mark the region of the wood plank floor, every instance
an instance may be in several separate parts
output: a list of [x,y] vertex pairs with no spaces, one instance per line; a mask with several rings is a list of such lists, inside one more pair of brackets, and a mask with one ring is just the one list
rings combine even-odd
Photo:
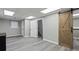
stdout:
[[40,38],[32,38],[18,37],[14,37],[12,38],[7,38],[6,41],[6,47],[7,51],[69,51],[69,49],[61,47],[55,44],[51,43],[48,42],[43,40]]
[[79,39],[74,39],[73,42],[73,48],[75,51],[79,51]]

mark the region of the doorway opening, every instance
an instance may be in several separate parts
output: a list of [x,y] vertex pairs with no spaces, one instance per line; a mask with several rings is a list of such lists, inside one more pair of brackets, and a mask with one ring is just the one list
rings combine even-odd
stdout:
[[42,20],[38,20],[38,36],[39,38],[43,38],[43,25]]

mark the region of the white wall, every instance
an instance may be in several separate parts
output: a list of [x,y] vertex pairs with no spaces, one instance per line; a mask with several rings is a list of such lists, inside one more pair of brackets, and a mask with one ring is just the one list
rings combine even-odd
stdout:
[[[76,19],[73,19],[73,26],[74,28],[78,28],[79,29],[79,19],[78,18],[74,18]],[[73,34],[74,38],[78,38],[79,40],[79,30],[74,30],[73,29]]]
[[16,36],[22,33],[21,32],[20,24],[19,22],[19,27],[16,29],[11,28],[11,22],[9,20],[1,19],[0,20],[0,33],[4,33],[3,32],[7,34],[7,37],[14,36]]
[[38,37],[38,25],[37,20],[32,20],[34,21],[30,21],[30,36],[33,37]]
[[74,18],[73,21],[73,26],[75,27],[79,27],[79,19],[78,18]]
[[58,29],[59,25],[59,19],[58,14],[52,14],[54,15],[50,15],[43,18],[43,39],[53,43],[58,44],[58,36],[59,32],[58,34],[59,30],[59,27]]
[[24,37],[25,35],[25,24],[24,19],[21,23],[21,33]]

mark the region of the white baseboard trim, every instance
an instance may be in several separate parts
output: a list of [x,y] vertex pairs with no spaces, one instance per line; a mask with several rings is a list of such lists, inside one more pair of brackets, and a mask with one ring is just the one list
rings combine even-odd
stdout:
[[37,37],[35,37],[27,36],[23,36],[26,37],[35,38],[39,38]]
[[26,37],[31,37],[29,36],[23,36]]
[[50,40],[44,39],[42,40],[47,41],[49,41],[47,42],[53,43],[57,45],[58,45],[58,43]]

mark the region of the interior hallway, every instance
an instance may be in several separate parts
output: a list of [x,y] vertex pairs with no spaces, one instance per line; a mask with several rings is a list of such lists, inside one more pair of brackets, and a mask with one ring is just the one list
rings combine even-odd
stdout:
[[15,37],[11,38],[7,38],[7,42],[6,40],[7,47],[6,45],[7,49],[7,51],[69,51],[70,49],[58,46],[58,45],[45,41],[40,38],[32,38],[34,37],[31,38],[27,37],[29,38],[21,37]]

